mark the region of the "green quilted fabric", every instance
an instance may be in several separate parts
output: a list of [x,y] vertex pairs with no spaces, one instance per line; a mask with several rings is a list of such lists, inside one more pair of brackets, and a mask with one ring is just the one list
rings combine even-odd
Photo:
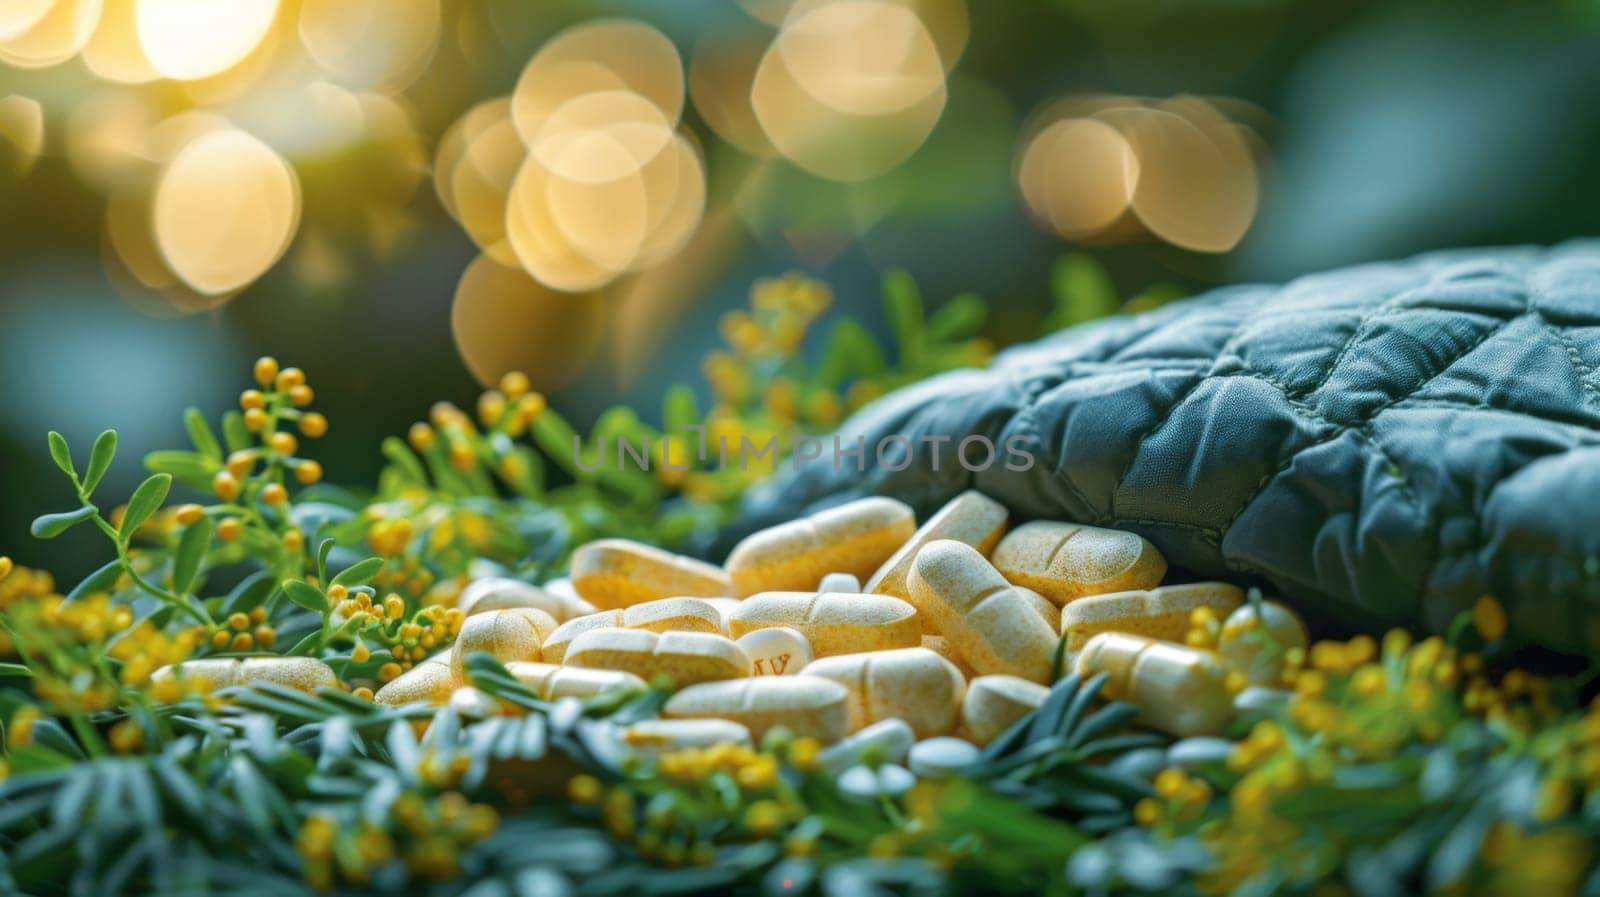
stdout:
[[[1370,628],[1408,624],[1437,632],[1484,593],[1507,604],[1513,637],[1561,652],[1600,656],[1600,260],[1600,241],[1555,247],[1456,251],[1308,276],[1282,286],[1245,285],[1220,289],[1147,315],[1095,322],[1005,352],[986,370],[954,372],[889,395],[848,420],[837,436],[841,448],[868,447],[862,461],[827,450],[766,483],[748,497],[741,532],[863,494],[894,494],[926,513],[965,488],[977,488],[1008,504],[1019,517],[1060,518],[1137,531],[1158,546],[1176,569],[1168,578],[1219,577],[1258,582],[1321,621]],[[959,463],[955,442],[976,434],[1001,449],[987,467],[981,442]],[[1006,465],[1008,444],[1036,458],[1026,471]]]

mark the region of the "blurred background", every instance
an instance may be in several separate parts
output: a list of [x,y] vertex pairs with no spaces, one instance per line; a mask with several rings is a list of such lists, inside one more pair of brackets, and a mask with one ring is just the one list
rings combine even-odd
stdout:
[[88,530],[45,544],[27,535],[33,515],[70,506],[68,488],[48,461],[44,431],[57,428],[82,450],[106,426],[120,430],[124,448],[106,488],[123,495],[138,479],[140,454],[183,442],[183,408],[232,408],[259,354],[305,368],[333,429],[315,451],[334,483],[370,485],[381,462],[377,446],[445,399],[464,405],[507,369],[525,369],[561,412],[582,425],[615,401],[657,408],[665,382],[695,380],[725,311],[745,305],[752,280],[798,270],[832,286],[835,309],[882,333],[880,282],[886,270],[908,271],[932,307],[963,293],[989,301],[985,336],[1001,345],[1041,333],[1055,264],[1068,251],[1091,254],[1125,298],[1162,283],[1188,292],[1456,245],[1557,241],[1600,229],[1600,4],[1590,0],[1524,4],[1238,0],[637,0],[0,0],[0,553],[73,576],[98,562]]

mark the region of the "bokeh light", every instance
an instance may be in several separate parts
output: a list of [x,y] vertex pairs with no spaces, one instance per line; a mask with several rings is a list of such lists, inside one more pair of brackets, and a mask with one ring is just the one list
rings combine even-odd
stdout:
[[485,386],[496,384],[507,371],[523,371],[537,388],[553,391],[580,374],[597,353],[605,327],[607,305],[591,296],[556,291],[534,280],[520,268],[502,265],[487,255],[481,255],[467,268],[458,285],[451,311],[452,332],[460,355],[475,378]]
[[43,108],[37,101],[21,95],[11,95],[0,98],[0,176],[10,179],[19,178],[27,174],[43,149],[44,133]]
[[1129,242],[1153,237],[1182,248],[1205,253],[1224,253],[1236,246],[1250,228],[1257,212],[1261,168],[1268,163],[1265,144],[1251,125],[1234,118],[1256,118],[1247,104],[1187,95],[1159,101],[1108,95],[1083,95],[1055,101],[1034,115],[1019,145],[1016,172],[1020,193],[1036,222],[1064,238],[1085,243]]
[[228,129],[202,134],[191,141],[167,166],[157,188],[152,212],[155,240],[166,262],[183,282],[202,294],[215,295],[239,289],[259,277],[284,253],[297,228],[300,211],[299,184],[290,165],[269,147],[243,131]]
[[226,4],[212,0],[137,0],[136,19],[140,43],[153,68],[164,77],[180,80],[198,80],[222,73],[240,62],[263,42],[278,13],[278,0],[227,0]]
[[21,0],[17,3],[7,1],[7,12],[0,13],[0,61],[22,68],[42,68],[65,62],[75,56],[90,40],[102,11],[101,0],[55,0],[45,3],[34,0]]
[[442,12],[439,0],[302,0],[297,29],[308,53],[324,70],[346,85],[362,88],[404,89],[426,68],[439,42]]

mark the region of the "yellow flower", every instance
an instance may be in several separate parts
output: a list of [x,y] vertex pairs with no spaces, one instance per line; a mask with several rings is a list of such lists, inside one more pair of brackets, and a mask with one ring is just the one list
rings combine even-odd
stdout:
[[1503,607],[1498,600],[1491,596],[1485,595],[1477,600],[1472,609],[1472,622],[1480,637],[1486,642],[1495,642],[1504,637],[1507,627],[1507,618]]

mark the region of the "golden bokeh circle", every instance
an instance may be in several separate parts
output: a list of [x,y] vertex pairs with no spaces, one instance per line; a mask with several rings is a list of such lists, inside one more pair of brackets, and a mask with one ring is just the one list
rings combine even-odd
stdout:
[[442,13],[440,0],[302,0],[297,29],[307,52],[318,65],[341,82],[354,87],[398,89],[406,87],[429,65],[439,42]]
[[1113,126],[1094,119],[1069,118],[1052,122],[1033,137],[1024,150],[1018,168],[1018,179],[1024,198],[1036,218],[1062,236],[1072,239],[1088,239],[1106,230],[1128,212],[1138,180],[1139,162],[1127,140]]
[[81,51],[81,57],[86,67],[99,78],[120,84],[140,84],[149,82],[161,77],[146,56],[139,37],[136,17],[138,0],[103,0],[103,10],[98,24],[91,38]]
[[554,390],[571,381],[588,365],[598,350],[605,328],[606,306],[597,296],[559,292],[538,282],[521,269],[502,265],[482,254],[464,272],[456,290],[451,312],[452,334],[461,357],[475,378],[486,387],[498,383],[503,375],[513,370],[525,373],[537,389]]
[[912,108],[931,95],[944,90],[944,69],[937,47],[923,22],[911,8],[885,0],[836,0],[795,9],[772,45],[791,78],[815,101],[838,112],[856,116],[886,116]]
[[156,192],[152,216],[155,239],[164,260],[184,283],[201,293],[216,295],[244,287],[267,271],[284,254],[297,228],[300,209],[299,184],[290,165],[267,145],[240,130],[230,129],[203,133],[182,149],[162,173]]
[[673,43],[656,29],[642,23],[620,19],[601,19],[569,28],[549,40],[526,65],[512,94],[512,114],[519,133],[530,146],[535,142],[546,117],[574,97],[600,90],[624,88],[638,94],[657,107],[673,126],[681,116],[685,93],[682,61]]
[[505,264],[514,264],[516,257],[506,240],[506,204],[513,180],[522,164],[526,151],[511,120],[507,117],[492,121],[466,145],[451,174],[450,196],[460,222],[479,249]]
[[152,67],[164,77],[182,81],[200,80],[220,74],[240,63],[266,39],[278,14],[279,0],[138,0],[136,19],[140,43]]
[[512,185],[506,209],[506,231],[517,260],[530,275],[550,288],[568,292],[587,292],[601,287],[622,273],[621,269],[602,266],[578,251],[566,237],[555,219],[548,197],[551,175],[535,158],[526,158]]
[[724,140],[743,151],[756,156],[769,157],[777,152],[762,130],[751,103],[751,89],[757,68],[766,50],[766,43],[751,39],[705,40],[696,46],[691,56],[688,73],[689,94],[702,119]]
[[4,14],[14,27],[28,23],[0,41],[0,61],[21,68],[43,68],[65,62],[79,53],[92,37],[102,12],[102,0],[55,0],[42,15],[32,16],[39,10],[34,0],[23,0],[21,12]]

